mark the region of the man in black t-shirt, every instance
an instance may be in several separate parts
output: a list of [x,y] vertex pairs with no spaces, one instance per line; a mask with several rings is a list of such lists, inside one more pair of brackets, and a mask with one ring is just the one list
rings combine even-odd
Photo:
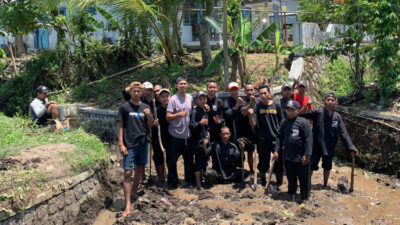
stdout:
[[281,92],[282,98],[280,100],[280,104],[285,118],[287,118],[286,112],[285,108],[288,101],[292,100],[292,92],[291,85],[287,84],[283,84],[282,87]]
[[249,142],[245,143],[244,150],[248,152],[247,154],[248,160],[248,164],[250,171],[250,173],[254,173],[253,168],[253,157],[254,145],[255,145],[257,141],[257,137],[253,128],[250,126],[248,116],[248,110],[254,107],[255,104],[259,102],[259,100],[254,96],[255,92],[255,88],[253,83],[249,83],[245,85],[245,92],[246,96],[243,100],[245,101],[245,106],[242,106],[241,110],[240,121],[240,128],[242,131],[242,137],[246,138]]
[[236,143],[237,139],[241,137],[241,131],[239,121],[240,110],[243,105],[245,104],[244,100],[240,97],[239,96],[239,91],[240,89],[238,83],[234,82],[231,82],[228,87],[230,95],[230,97],[224,101],[223,105],[224,117],[226,124],[229,128],[231,132],[230,142]]
[[213,142],[219,140],[220,135],[220,130],[224,123],[225,122],[223,116],[223,103],[216,95],[216,94],[218,90],[216,81],[208,81],[207,84],[207,105],[209,109],[207,114],[208,114],[209,121],[208,125],[210,134],[210,142]]
[[[259,160],[258,169],[260,173],[262,185],[265,186],[266,184],[266,179],[265,174],[268,170],[270,165],[270,158],[271,152],[274,152],[274,147],[279,128],[284,118],[280,104],[277,102],[272,100],[272,95],[268,86],[262,85],[259,88],[260,102],[255,105],[253,109],[248,109],[249,117],[249,122],[252,128],[256,128],[258,136],[258,149]],[[281,186],[283,179],[283,162],[281,157],[275,164],[274,171],[276,175],[277,186]]]
[[[121,154],[123,155],[124,178],[123,185],[125,201],[125,209],[122,215],[125,217],[130,213],[131,209],[131,201],[130,203],[131,193],[135,199],[136,197],[138,188],[141,179],[144,173],[144,168],[147,162],[147,146],[148,148],[147,134],[151,127],[153,122],[149,106],[141,102],[140,97],[142,93],[143,85],[139,82],[131,82],[130,89],[131,100],[124,103],[119,108],[117,121],[118,123],[118,140]],[[133,169],[135,171],[133,184],[131,184],[131,178]]]
[[168,130],[168,122],[166,119],[166,111],[170,97],[170,91],[167,89],[162,89],[159,91],[159,95],[160,105],[156,108],[157,116],[157,120],[155,120],[152,132],[152,145],[154,150],[153,157],[156,166],[157,176],[160,181],[164,184],[165,182],[165,172],[164,157],[164,153],[163,153],[159,142],[158,133],[158,126],[160,126],[161,140],[163,147],[167,152],[169,135]]

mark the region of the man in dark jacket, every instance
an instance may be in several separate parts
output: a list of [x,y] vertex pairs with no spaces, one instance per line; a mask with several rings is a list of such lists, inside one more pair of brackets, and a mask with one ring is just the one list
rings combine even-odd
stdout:
[[228,127],[225,126],[221,128],[220,141],[213,142],[209,147],[208,144],[208,139],[204,139],[204,148],[208,147],[207,148],[207,158],[211,156],[212,160],[212,169],[207,170],[207,171],[204,175],[206,182],[211,185],[218,183],[224,183],[233,181],[240,182],[242,177],[241,174],[241,170],[237,168],[242,166],[241,153],[235,144],[229,141],[230,139],[231,133]]
[[287,103],[286,108],[287,118],[281,126],[279,132],[275,146],[274,160],[278,159],[279,155],[283,154],[284,161],[288,182],[288,193],[294,196],[297,188],[297,177],[300,182],[301,199],[304,200],[308,199],[310,192],[310,156],[312,153],[312,143],[313,141],[311,127],[310,123],[305,118],[298,117],[299,112],[301,105],[296,101],[292,100]]
[[230,138],[230,142],[236,143],[237,139],[241,137],[241,131],[239,121],[240,110],[243,105],[245,104],[244,100],[240,97],[239,96],[239,89],[240,91],[239,85],[235,82],[231,82],[228,87],[230,95],[230,97],[224,101],[224,106],[223,104],[224,112],[224,117],[226,124],[229,128],[232,134]]
[[280,99],[280,103],[281,107],[283,110],[284,117],[287,118],[286,113],[286,105],[288,101],[292,100],[292,95],[293,93],[290,85],[288,84],[283,84],[282,87],[281,92],[282,98]]
[[351,154],[357,155],[358,151],[352,142],[340,114],[334,110],[336,103],[336,95],[332,92],[325,95],[325,99],[324,101],[325,107],[320,109],[316,109],[308,111],[300,116],[313,120],[313,132],[314,140],[313,151],[311,159],[311,168],[313,171],[317,171],[319,162],[322,156],[322,167],[324,170],[324,188],[327,188],[329,176],[332,168],[332,161],[335,154],[335,148],[338,140],[338,136],[341,136],[342,142]]

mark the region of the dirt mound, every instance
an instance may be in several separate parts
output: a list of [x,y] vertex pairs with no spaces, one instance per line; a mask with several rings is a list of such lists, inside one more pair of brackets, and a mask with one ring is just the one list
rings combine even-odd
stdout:
[[[145,190],[144,195],[138,198],[133,205],[134,210],[125,218],[121,217],[121,213],[117,214],[117,222],[114,224],[134,224],[138,223],[153,224],[181,224],[185,221],[195,221],[195,223],[206,224],[214,224],[218,223],[222,220],[231,220],[241,212],[237,210],[229,210],[218,207],[214,209],[199,204],[194,200],[189,202],[175,197],[170,194],[166,190],[152,186]],[[205,196],[209,193],[205,191],[200,193]]]
[[59,144],[52,144],[39,146],[22,150],[19,155],[0,159],[0,193],[2,197],[0,199],[0,208],[3,207],[7,209],[11,209],[15,212],[19,211],[34,197],[44,190],[52,188],[58,181],[69,176],[70,174],[70,169],[63,156],[63,153],[74,150],[76,147],[70,144],[61,143]]

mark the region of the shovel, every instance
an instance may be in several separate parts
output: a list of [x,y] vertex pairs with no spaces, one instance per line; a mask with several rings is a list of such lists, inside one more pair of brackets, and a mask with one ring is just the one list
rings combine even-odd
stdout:
[[269,188],[271,181],[272,176],[275,164],[275,160],[273,158],[272,161],[269,175],[266,187],[264,193],[266,195],[268,194]]
[[354,175],[355,161],[355,157],[353,151],[351,154],[352,159],[352,163],[351,176],[351,182],[349,192],[353,192],[354,190]]

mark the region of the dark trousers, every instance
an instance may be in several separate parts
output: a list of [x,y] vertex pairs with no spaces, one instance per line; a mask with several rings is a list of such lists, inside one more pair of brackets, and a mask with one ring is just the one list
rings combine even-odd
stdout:
[[189,139],[184,139],[176,138],[170,135],[169,146],[167,152],[168,175],[168,183],[173,186],[177,185],[178,181],[177,166],[177,161],[180,156],[183,155],[184,162],[184,166],[185,182],[194,182],[193,161],[193,154],[192,150],[190,146]]
[[291,194],[295,194],[297,189],[297,178],[299,179],[300,185],[300,191],[303,198],[305,198],[309,196],[310,192],[310,188],[311,184],[310,179],[310,164],[306,165],[304,165],[300,162],[301,163],[295,162],[293,162],[285,160],[284,162],[288,181],[288,193]]
[[[271,153],[274,152],[274,143],[266,140],[259,139],[258,142],[257,149],[259,160],[258,165],[258,169],[260,173],[265,173],[269,170],[270,166],[270,161]],[[280,153],[278,159],[275,163],[274,170],[272,171],[276,174],[282,174],[283,172],[283,157]]]

